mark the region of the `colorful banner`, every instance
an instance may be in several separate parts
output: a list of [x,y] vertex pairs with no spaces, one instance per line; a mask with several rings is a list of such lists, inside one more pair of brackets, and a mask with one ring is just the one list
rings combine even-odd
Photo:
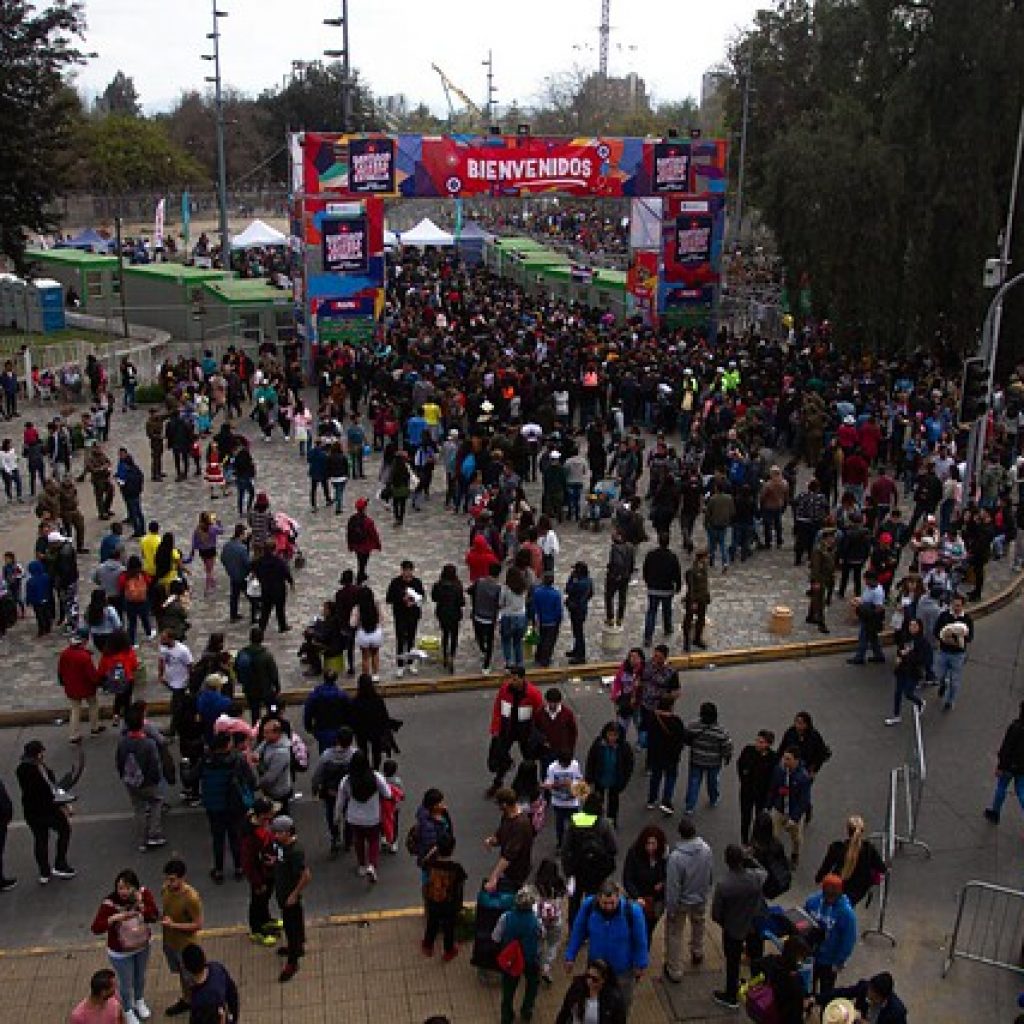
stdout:
[[674,142],[658,142],[653,145],[653,174],[652,189],[655,194],[676,193],[687,193],[691,191],[690,182],[691,155],[689,143]]
[[156,207],[155,213],[153,239],[153,250],[164,249],[165,211],[165,199],[161,198]]
[[711,259],[713,220],[709,213],[683,214],[676,218],[675,233],[675,262],[686,269],[709,264]]
[[632,262],[627,277],[627,289],[639,302],[647,302],[657,294],[658,282],[658,253],[654,251],[633,251],[632,256]]
[[394,195],[396,190],[395,146],[394,140],[388,137],[372,137],[368,138],[351,138],[348,143],[348,192],[357,195],[375,194],[380,195]]
[[365,215],[342,220],[327,219],[322,224],[322,268],[325,273],[366,273],[368,265],[367,224]]

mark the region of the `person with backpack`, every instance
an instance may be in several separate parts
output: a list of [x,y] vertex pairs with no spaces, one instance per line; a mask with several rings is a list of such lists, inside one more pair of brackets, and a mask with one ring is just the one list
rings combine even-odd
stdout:
[[703,963],[706,906],[711,887],[712,873],[712,851],[706,841],[698,835],[692,819],[685,816],[678,825],[679,840],[669,854],[666,870],[665,960],[663,972],[666,979],[677,984],[683,980],[682,959],[683,936],[686,920],[690,921],[690,941],[691,963],[696,967]]
[[562,867],[566,877],[573,881],[569,907],[569,919],[574,919],[584,897],[596,893],[603,882],[614,873],[616,867],[617,841],[611,824],[601,813],[603,802],[599,794],[585,790],[581,791],[583,800],[581,809],[570,815],[561,850]]
[[741,958],[745,948],[751,960],[763,954],[763,943],[754,925],[763,905],[762,890],[768,872],[738,846],[730,843],[726,848],[724,856],[727,869],[726,876],[716,884],[712,895],[711,919],[721,927],[726,969],[725,989],[712,992],[713,999],[720,1005],[730,1009],[739,1009],[739,987]]
[[634,756],[630,745],[623,741],[618,724],[612,720],[604,725],[599,736],[593,741],[586,757],[584,773],[585,779],[599,799],[601,808],[607,803],[607,815],[613,826],[617,825],[620,795],[629,783],[634,767]]
[[143,711],[137,706],[132,706],[125,713],[125,729],[118,743],[115,758],[116,769],[130,799],[134,815],[138,848],[142,852],[166,845],[167,840],[163,833],[164,800],[161,791],[163,776],[159,749],[154,739],[145,732]]
[[407,833],[405,843],[407,852],[414,857],[422,872],[422,883],[426,883],[426,860],[443,836],[454,836],[452,820],[442,790],[433,787],[426,790],[420,805],[416,810],[414,823]]
[[274,877],[274,863],[276,858],[270,824],[278,810],[278,806],[260,795],[253,799],[252,810],[245,816],[241,833],[241,845],[242,867],[250,888],[248,912],[249,940],[255,944],[268,947],[276,944],[278,934],[282,928],[282,922],[271,917],[270,906]]
[[492,933],[492,939],[498,946],[498,965],[502,972],[501,1024],[513,1024],[515,1018],[514,1001],[520,978],[525,978],[525,991],[520,1010],[520,1020],[531,1021],[539,987],[540,973],[540,943],[544,928],[535,910],[537,893],[531,886],[523,886],[516,893],[512,908],[501,915]]
[[455,941],[455,924],[463,903],[465,882],[468,876],[462,865],[452,859],[456,841],[449,832],[440,836],[424,864],[427,878],[423,889],[426,909],[426,923],[421,948],[424,956],[433,957],[435,941],[440,931],[443,939],[443,960],[448,963],[458,955],[458,947]]
[[254,779],[250,768],[233,748],[230,732],[215,733],[201,764],[200,787],[202,803],[207,815],[213,850],[213,865],[209,876],[218,884],[223,884],[225,843],[230,847],[236,881],[243,876],[240,837],[245,815],[253,808],[255,796]]
[[124,569],[118,579],[118,588],[123,604],[130,643],[134,647],[137,642],[139,622],[141,622],[144,633],[151,638],[155,636],[150,616],[150,604],[149,597],[152,580],[143,570],[142,560],[136,555],[132,555],[128,559]]
[[[311,780],[312,793],[322,801],[325,818],[330,838],[330,857],[335,857],[339,854],[342,844],[341,830],[335,812],[339,789],[348,771],[353,757],[359,750],[353,729],[347,725],[342,725],[334,732],[332,745],[321,751],[321,755]],[[351,845],[350,840],[346,844],[346,848]]]
[[133,530],[132,537],[140,538],[145,535],[146,523],[142,509],[141,499],[144,487],[144,475],[125,448],[121,448],[115,478],[119,484],[126,509],[127,517]]
[[112,724],[116,728],[133,701],[134,684],[139,668],[140,662],[127,633],[122,629],[110,634],[97,666],[97,674],[103,689],[114,696]]
[[264,709],[269,712],[271,705],[277,698],[281,690],[278,666],[271,651],[264,644],[264,631],[255,625],[250,631],[250,643],[236,654],[234,666],[236,676],[247,702],[253,725],[257,724]]
[[360,497],[355,503],[355,511],[348,519],[346,529],[346,542],[348,550],[356,556],[357,564],[357,572],[356,583],[363,584],[368,578],[367,565],[372,552],[382,550],[381,540],[374,521],[367,513],[368,501],[365,497]]
[[344,821],[352,833],[358,864],[357,873],[372,884],[377,882],[381,833],[381,801],[391,796],[389,784],[380,773],[373,769],[367,757],[361,750],[351,757],[347,774],[339,787],[335,809],[336,822]]
[[627,1019],[633,997],[635,983],[641,979],[649,966],[645,919],[641,905],[624,896],[618,884],[609,879],[602,884],[597,894],[586,899],[574,919],[571,933],[565,952],[565,970],[568,975],[572,974],[575,961],[583,946],[587,944],[588,960],[592,963],[598,960],[606,962],[617,980],[624,1005],[624,1012]]
[[673,700],[666,698],[660,702],[652,720],[653,724],[647,737],[650,778],[648,788],[647,809],[652,810],[657,806],[663,815],[670,816],[674,813],[672,801],[678,776],[678,770],[683,748],[687,740],[687,728],[680,717],[673,712]]

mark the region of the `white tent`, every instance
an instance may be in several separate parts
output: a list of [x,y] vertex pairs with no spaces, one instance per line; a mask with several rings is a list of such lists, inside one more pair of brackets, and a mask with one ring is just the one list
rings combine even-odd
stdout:
[[439,227],[429,218],[425,218],[410,230],[399,234],[402,246],[451,246],[455,243],[453,236]]
[[254,247],[283,246],[287,244],[287,236],[268,225],[259,218],[250,223],[243,232],[233,237],[231,241],[231,249],[246,249]]
[[387,228],[385,228],[384,235],[384,244],[385,248],[397,248],[400,243],[399,235]]

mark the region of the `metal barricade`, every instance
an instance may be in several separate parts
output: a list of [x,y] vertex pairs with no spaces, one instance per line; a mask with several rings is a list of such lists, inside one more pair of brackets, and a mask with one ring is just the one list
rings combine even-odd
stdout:
[[1024,974],[1024,892],[985,882],[972,880],[966,883],[959,895],[956,919],[942,971],[942,978],[946,977],[955,959],[964,959]]

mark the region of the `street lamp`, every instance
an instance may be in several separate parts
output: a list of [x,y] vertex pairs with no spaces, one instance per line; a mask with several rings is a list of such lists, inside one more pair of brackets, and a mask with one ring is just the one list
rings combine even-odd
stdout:
[[228,233],[226,167],[225,150],[225,131],[220,60],[220,35],[218,20],[228,16],[228,12],[217,9],[217,0],[212,0],[213,31],[205,36],[213,42],[213,54],[202,54],[202,59],[214,62],[214,75],[205,77],[205,81],[214,85],[215,99],[218,185],[219,229],[223,267],[230,271],[230,241]]
[[332,59],[340,59],[342,63],[342,120],[341,129],[344,134],[351,129],[352,113],[351,94],[349,29],[348,0],[341,0],[341,16],[323,19],[323,24],[329,27],[340,28],[342,32],[342,49],[329,49],[324,51],[325,56]]

